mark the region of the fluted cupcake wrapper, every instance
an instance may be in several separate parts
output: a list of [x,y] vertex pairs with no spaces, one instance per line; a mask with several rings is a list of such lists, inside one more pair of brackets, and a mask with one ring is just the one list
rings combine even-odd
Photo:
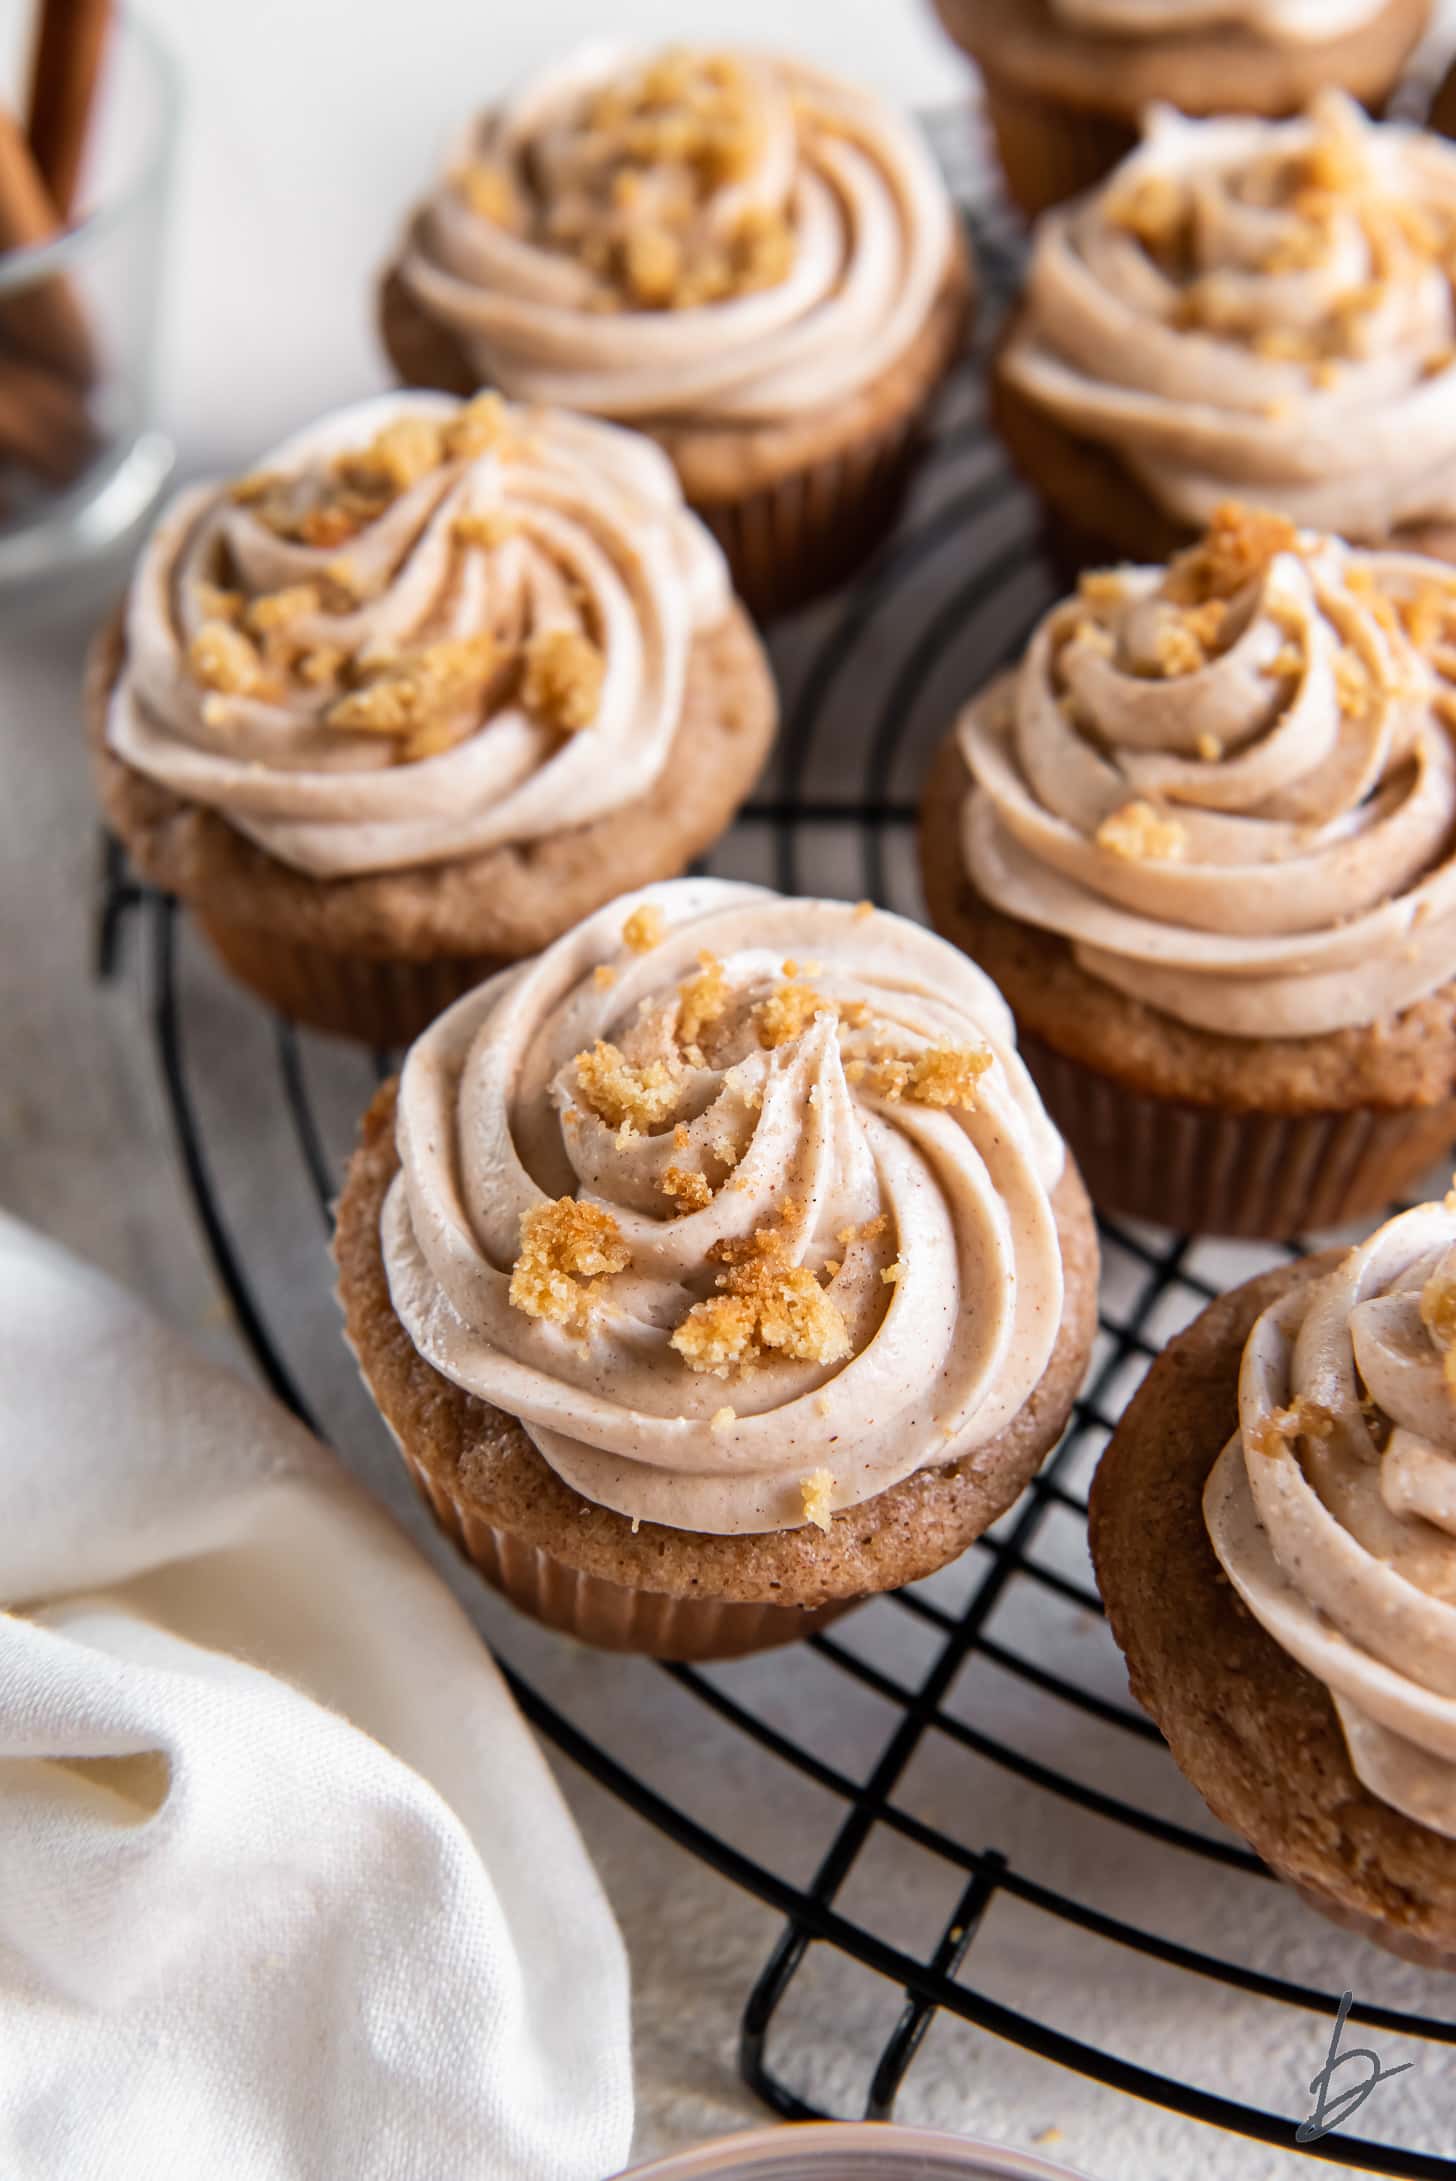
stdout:
[[442,956],[420,962],[345,953],[253,924],[226,919],[196,907],[194,917],[226,968],[268,1005],[295,1022],[383,1048],[406,1047],[446,1007],[502,965],[490,956]]
[[1031,219],[1053,206],[1089,190],[1107,176],[1136,145],[1136,131],[1119,119],[1035,94],[981,62],[986,113],[1010,197]]
[[1019,1048],[1052,1117],[1075,1155],[1097,1206],[1186,1232],[1281,1240],[1382,1214],[1456,1142],[1456,1099],[1429,1107],[1287,1114],[1229,1111],[1174,1101],[1132,1089],[1062,1054],[1024,1030]]
[[801,1639],[861,1603],[857,1598],[840,1599],[811,1609],[707,1597],[680,1597],[638,1589],[584,1572],[488,1520],[451,1493],[442,1477],[400,1446],[413,1479],[443,1529],[490,1584],[531,1617],[596,1648],[682,1662],[731,1659]]

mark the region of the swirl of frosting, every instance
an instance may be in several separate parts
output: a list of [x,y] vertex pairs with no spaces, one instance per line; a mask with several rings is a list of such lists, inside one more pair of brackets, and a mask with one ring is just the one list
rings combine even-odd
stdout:
[[1425,1826],[1456,1838],[1456,1201],[1449,1197],[1394,1218],[1327,1275],[1290,1292],[1255,1323],[1244,1350],[1239,1385],[1239,1430],[1222,1453],[1204,1492],[1205,1517],[1213,1548],[1244,1603],[1284,1651],[1329,1688],[1355,1771],[1371,1792]]
[[681,51],[649,59],[593,45],[475,122],[455,164],[412,221],[399,269],[417,304],[458,338],[482,378],[510,394],[620,418],[744,424],[789,419],[851,395],[894,365],[926,324],[951,258],[954,229],[950,199],[914,129],[880,101],[814,69],[764,56]]
[[1072,26],[1094,32],[1162,36],[1231,25],[1247,29],[1274,42],[1313,43],[1345,35],[1378,17],[1387,0],[1050,0],[1054,14]]
[[1171,516],[1198,527],[1230,492],[1278,509],[1305,525],[1376,543],[1404,523],[1456,516],[1456,310],[1448,271],[1456,243],[1456,147],[1403,124],[1372,122],[1342,93],[1325,92],[1295,121],[1186,120],[1167,108],[1152,111],[1144,142],[1097,192],[1048,214],[1038,225],[1022,315],[1002,362],[1008,381],[1073,434],[1109,447]]
[[719,549],[684,505],[671,465],[652,443],[614,427],[557,413],[512,411],[494,395],[463,406],[437,394],[388,397],[341,412],[291,439],[242,484],[184,491],[160,521],[134,579],[126,616],[126,662],[107,716],[108,743],[122,759],[188,800],[210,806],[277,859],[320,878],[436,863],[583,824],[640,796],[663,771],[678,727],[692,642],[726,614],[732,598]]
[[1182,1021],[1233,1037],[1308,1036],[1389,1016],[1456,975],[1456,759],[1450,729],[1452,694],[1437,669],[1456,664],[1445,645],[1456,622],[1456,576],[1442,564],[1407,555],[1367,554],[1295,532],[1285,520],[1227,508],[1204,542],[1163,569],[1125,569],[1093,577],[1042,621],[1019,667],[961,716],[959,742],[974,783],[961,818],[964,865],[976,890],[1011,917],[1064,935],[1087,971]]
[[454,1382],[519,1419],[550,1468],[588,1499],[630,1517],[720,1535],[792,1528],[871,1498],[918,1468],[949,1463],[991,1440],[1024,1405],[1049,1360],[1062,1316],[1062,1262],[1051,1196],[1064,1151],[1017,1056],[1010,1017],[994,985],[954,949],[894,915],[713,880],[684,880],[621,899],[527,964],[497,976],[447,1011],[411,1049],[401,1077],[396,1134],[401,1165],[382,1211],[381,1242],[394,1306],[421,1356]]

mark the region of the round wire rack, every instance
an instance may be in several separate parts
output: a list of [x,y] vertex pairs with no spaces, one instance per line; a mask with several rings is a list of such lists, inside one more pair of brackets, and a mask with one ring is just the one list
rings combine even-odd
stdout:
[[[655,1775],[653,1759],[520,1663],[509,1615],[479,1611],[522,1711],[558,1748],[663,1833],[776,1913],[782,1925],[741,2011],[740,2070],[762,2101],[787,2119],[821,2118],[824,2107],[779,2070],[775,2031],[813,1957],[853,1961],[882,1981],[890,2002],[857,2112],[887,2119],[937,2017],[949,2017],[1079,2075],[1214,2128],[1293,2152],[1309,2076],[1325,2057],[1344,1989],[1356,1986],[1349,2029],[1441,2048],[1456,2044],[1447,1983],[1328,1932],[1184,1788],[1152,1724],[1133,1708],[1090,1576],[1085,1547],[1086,1490],[1101,1447],[1151,1357],[1207,1300],[1285,1254],[1102,1220],[1102,1320],[1088,1383],[1065,1439],[1018,1505],[951,1570],[869,1606],[790,1652],[719,1669],[613,1661],[621,1673],[659,1677],[645,1701],[699,1706],[725,1767],[751,1755],[769,1801],[804,1802],[793,1869]],[[1016,221],[988,193],[963,118],[944,120],[936,141],[966,210],[982,283],[977,349],[945,403],[932,453],[898,533],[850,593],[772,632],[786,725],[765,785],[707,866],[724,874],[920,911],[913,848],[916,785],[958,702],[1016,654],[1053,588],[1039,557],[1033,510],[1011,480],[983,422],[981,360],[1023,257]],[[388,1494],[380,1430],[342,1364],[325,1240],[357,1116],[391,1056],[365,1054],[269,1019],[211,968],[174,903],[133,882],[118,847],[104,843],[97,967],[111,975],[126,929],[146,931],[158,1060],[188,1189],[236,1324],[272,1390]],[[1400,2176],[1456,2176],[1453,2130],[1436,2103],[1393,2141],[1338,2131],[1298,2149],[1335,2166]],[[1216,2030],[1222,2049],[1282,2056],[1259,2080],[1269,2102],[1238,2095],[1238,2064],[1202,2059]],[[885,1873],[894,1856],[913,1856],[930,1878],[909,1915]],[[816,1723],[833,1719],[835,1691],[860,1707],[853,1760]],[[814,2035],[832,2043],[836,2023],[820,1997]]]

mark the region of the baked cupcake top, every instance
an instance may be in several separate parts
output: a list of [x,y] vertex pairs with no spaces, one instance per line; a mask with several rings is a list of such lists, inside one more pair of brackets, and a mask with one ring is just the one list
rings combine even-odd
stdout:
[[110,705],[106,734],[115,754],[186,799],[210,806],[280,861],[322,878],[426,865],[583,824],[640,797],[669,763],[694,636],[721,621],[732,601],[723,561],[710,536],[686,509],[669,462],[641,437],[562,413],[513,409],[492,394],[466,404],[427,394],[389,397],[338,413],[290,439],[241,483],[185,490],[164,515],[137,570],[126,613],[126,664]]
[[1144,142],[1095,193],[1046,214],[1037,226],[1023,309],[1001,360],[1007,380],[1072,433],[1111,448],[1169,515],[1199,526],[1230,493],[1256,499],[1310,526],[1377,543],[1405,524],[1456,516],[1456,313],[1450,272],[1456,257],[1456,148],[1406,124],[1372,122],[1343,94],[1327,92],[1295,121],[1187,120],[1165,107],[1152,111]]
[[1074,28],[1100,33],[1158,37],[1226,26],[1248,29],[1273,42],[1315,43],[1349,33],[1377,17],[1388,0],[1050,0],[1053,14]]
[[881,101],[815,69],[766,55],[683,48],[650,57],[596,44],[540,77],[474,123],[449,170],[412,221],[398,269],[417,304],[458,338],[483,379],[518,397],[558,403],[608,416],[737,425],[788,420],[850,396],[892,367],[923,328],[946,274],[955,230],[949,197],[915,129]]
[[1200,544],[1161,569],[1122,568],[1089,577],[1038,626],[1022,664],[964,712],[957,733],[973,781],[961,823],[966,870],[977,891],[1008,915],[1066,936],[1084,969],[1183,1022],[1235,1037],[1302,1037],[1377,1021],[1456,977],[1456,757],[1452,744],[1456,571],[1413,555],[1358,552],[1270,516],[1227,507]]
[[411,1049],[401,1077],[396,1131],[401,1167],[385,1203],[381,1239],[394,1307],[420,1354],[451,1381],[520,1419],[547,1464],[586,1498],[632,1519],[724,1535],[820,1524],[921,1468],[953,1461],[994,1438],[1039,1383],[1061,1324],[1063,1268],[1051,1198],[1064,1151],[1017,1057],[1009,1012],[987,977],[924,929],[864,905],[786,898],[751,886],[688,879],[619,899],[529,963],[492,979],[447,1012]]
[[1456,1838],[1456,1196],[1395,1217],[1325,1277],[1298,1286],[1257,1320],[1245,1345],[1239,1383],[1239,1428],[1208,1478],[1203,1509],[1214,1551],[1245,1604],[1281,1648],[1329,1688],[1357,1776],[1374,1794],[1420,1823]]

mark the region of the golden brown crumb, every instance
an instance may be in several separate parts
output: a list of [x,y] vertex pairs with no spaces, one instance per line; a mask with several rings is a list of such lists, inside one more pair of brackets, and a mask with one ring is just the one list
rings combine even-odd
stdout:
[[1456,589],[1434,582],[1423,582],[1412,597],[1399,601],[1397,610],[1400,622],[1413,645],[1422,652],[1427,652],[1449,634],[1452,622],[1456,617]]
[[640,954],[650,951],[660,944],[666,933],[666,920],[660,907],[653,902],[644,902],[632,911],[623,923],[621,934],[622,942],[631,952]]
[[255,694],[265,681],[263,661],[255,646],[236,628],[226,621],[210,619],[199,627],[189,646],[188,660],[192,673],[205,688],[228,695]]
[[1184,238],[1191,213],[1191,196],[1185,184],[1171,177],[1148,174],[1110,194],[1105,209],[1108,222],[1134,236],[1153,253],[1175,252]]
[[725,1404],[715,1411],[709,1422],[709,1430],[715,1434],[721,1434],[727,1431],[736,1420],[736,1410],[730,1405]]
[[803,1034],[819,1014],[833,1010],[833,1004],[811,987],[800,983],[789,982],[782,985],[755,1008],[754,1017],[759,1043],[766,1048],[775,1048]]
[[1298,532],[1284,516],[1226,501],[1215,510],[1204,539],[1173,559],[1162,587],[1164,595],[1178,603],[1199,604],[1212,599],[1229,600],[1265,571],[1277,553],[1297,550]]
[[235,624],[241,620],[246,602],[241,592],[215,584],[203,582],[197,585],[196,594],[197,603],[204,621],[218,621]]
[[349,654],[339,646],[323,645],[309,648],[298,654],[293,663],[292,670],[305,685],[316,688],[330,686],[338,682],[349,660]]
[[566,1326],[584,1328],[597,1297],[597,1282],[626,1269],[631,1257],[613,1215],[603,1207],[566,1197],[531,1208],[522,1215],[520,1249],[510,1281],[509,1302],[527,1316]]
[[301,583],[255,597],[247,606],[243,618],[248,631],[258,635],[266,635],[287,627],[299,618],[318,611],[321,604],[320,591],[314,583]]
[[1092,605],[1113,606],[1124,604],[1127,595],[1125,578],[1116,570],[1085,571],[1078,581],[1078,595]]
[[842,1361],[852,1347],[842,1314],[809,1269],[788,1259],[782,1228],[799,1216],[799,1206],[786,1200],[779,1213],[783,1225],[761,1228],[745,1239],[724,1239],[708,1255],[726,1266],[716,1283],[720,1293],[693,1306],[671,1337],[671,1344],[692,1369],[726,1377],[733,1368],[752,1366],[770,1353],[825,1365]]
[[1198,756],[1206,762],[1212,763],[1220,760],[1224,753],[1223,745],[1217,736],[1205,730],[1197,736],[1196,748]]
[[503,509],[489,509],[463,513],[455,517],[452,526],[452,537],[461,547],[494,550],[519,530],[519,522],[515,516]]
[[1076,624],[1072,633],[1072,641],[1099,657],[1108,658],[1114,656],[1116,645],[1112,632],[1104,625],[1087,617]]
[[944,1109],[958,1107],[970,1111],[976,1107],[980,1078],[992,1067],[993,1055],[989,1048],[960,1046],[945,1041],[913,1055],[886,1058],[867,1065],[862,1080],[874,1094],[892,1102],[907,1101]]
[[455,186],[472,211],[493,224],[511,230],[518,230],[523,223],[524,208],[512,177],[506,169],[493,162],[478,159],[462,167],[454,176]]
[[1420,1313],[1423,1324],[1441,1354],[1444,1380],[1449,1391],[1456,1397],[1456,1282],[1438,1270],[1427,1279],[1421,1292]]
[[533,716],[562,733],[574,733],[589,726],[597,714],[605,672],[605,659],[599,648],[581,631],[563,627],[540,630],[526,642],[522,700]]
[[1345,645],[1337,652],[1334,663],[1334,679],[1338,706],[1342,716],[1354,720],[1363,719],[1367,713],[1372,699],[1371,677],[1365,662],[1353,649]]
[[666,229],[649,227],[637,230],[624,238],[619,249],[618,280],[633,304],[649,309],[666,308],[673,300],[685,272],[683,243]]
[[594,968],[593,975],[594,984],[600,989],[608,989],[616,982],[617,972],[610,964],[599,964]]
[[366,666],[363,685],[340,699],[324,715],[326,724],[339,730],[402,736],[401,756],[407,760],[432,755],[454,743],[477,722],[475,717],[499,662],[495,638],[487,631],[468,638],[447,640]]
[[905,1269],[903,1258],[898,1258],[889,1266],[882,1268],[880,1276],[882,1284],[889,1285],[897,1285],[903,1277]]
[[714,1192],[703,1173],[674,1165],[665,1170],[660,1185],[663,1193],[673,1200],[676,1214],[681,1216],[707,1208],[713,1201]]
[[699,1045],[702,1031],[720,1018],[728,1006],[728,984],[722,963],[706,951],[699,955],[700,973],[679,988],[679,1004],[676,1037],[685,1048],[696,1049]]
[[875,914],[875,905],[870,899],[861,899],[855,905],[853,913],[855,922],[864,922]]
[[1306,664],[1303,650],[1298,645],[1286,644],[1260,671],[1269,678],[1278,679],[1301,676]]
[[439,466],[444,454],[442,426],[439,419],[409,412],[388,422],[365,447],[343,451],[334,461],[334,473],[340,480],[365,492],[378,492],[394,497],[408,489]]
[[1285,1452],[1302,1438],[1326,1440],[1333,1430],[1333,1419],[1328,1409],[1299,1395],[1288,1408],[1275,1408],[1256,1428],[1248,1441],[1251,1452],[1266,1458],[1272,1458]]
[[609,1126],[645,1134],[671,1117],[681,1098],[681,1080],[664,1060],[654,1060],[640,1067],[627,1060],[615,1044],[599,1040],[593,1048],[578,1053],[573,1064],[580,1093],[588,1108]]
[[1132,861],[1178,861],[1185,855],[1187,843],[1186,829],[1178,820],[1161,816],[1151,803],[1138,799],[1126,804],[1102,821],[1095,834],[1096,844],[1108,853]]
[[445,458],[452,460],[475,460],[489,451],[507,457],[521,450],[521,444],[513,428],[510,411],[499,393],[488,391],[475,395],[444,421],[441,427],[442,450]]
[[826,1468],[819,1468],[801,1481],[803,1520],[828,1534],[832,1519],[832,1497],[836,1481],[834,1474]]

